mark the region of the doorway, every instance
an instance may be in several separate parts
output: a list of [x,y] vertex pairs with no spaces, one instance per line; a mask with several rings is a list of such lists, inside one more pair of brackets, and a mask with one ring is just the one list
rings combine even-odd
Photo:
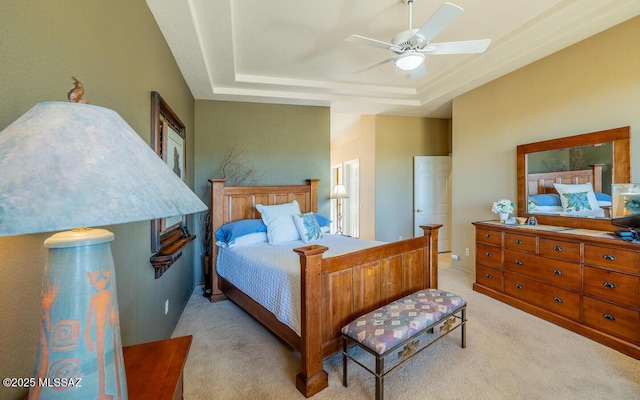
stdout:
[[451,204],[450,200],[451,196],[450,174],[451,168],[451,156],[415,156],[414,163],[414,236],[423,236],[423,231],[419,225],[432,224],[441,224],[438,237],[438,252],[451,252],[450,227],[451,221],[450,216]]
[[338,231],[337,221],[340,214],[341,228],[342,234],[354,237],[359,237],[360,233],[360,168],[359,159],[355,159],[339,164],[333,165],[331,169],[331,186],[332,192],[336,185],[344,185],[348,198],[331,200],[331,210],[330,217],[332,221],[331,228],[331,232],[334,233]]

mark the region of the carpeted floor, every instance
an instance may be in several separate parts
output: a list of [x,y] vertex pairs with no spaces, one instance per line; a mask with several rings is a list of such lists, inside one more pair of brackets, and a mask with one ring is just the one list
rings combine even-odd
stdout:
[[[456,293],[468,301],[467,349],[461,349],[459,330],[453,333],[389,375],[385,380],[385,399],[485,399],[489,400],[534,399],[606,399],[615,400],[640,399],[640,362],[602,345],[480,294],[472,291],[473,275],[450,267],[449,253],[441,254],[439,282],[440,289]],[[172,336],[193,335],[193,341],[185,369],[184,395],[186,400],[207,399],[305,399],[294,387],[299,356],[230,301],[211,303],[201,296],[201,288],[196,288]],[[342,356],[334,355],[323,362],[329,377],[329,387],[314,396],[314,400],[353,399],[374,399],[374,378],[352,362],[349,366],[349,388],[342,387]]]

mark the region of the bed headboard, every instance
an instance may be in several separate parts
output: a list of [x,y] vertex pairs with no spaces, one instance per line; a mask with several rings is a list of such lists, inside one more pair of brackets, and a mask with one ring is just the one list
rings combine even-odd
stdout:
[[210,179],[211,187],[212,227],[213,231],[217,230],[220,226],[233,221],[244,219],[261,218],[260,214],[255,207],[256,204],[271,205],[286,203],[295,200],[299,203],[301,212],[317,212],[318,206],[318,185],[319,179],[308,179],[306,185],[270,186],[225,186],[225,179]]
[[[271,205],[286,203],[295,200],[299,203],[300,211],[304,213],[309,212],[318,212],[318,183],[321,179],[308,179],[306,185],[270,186],[225,186],[225,179],[210,179],[211,189],[211,235],[223,225],[237,220],[261,218],[260,214],[255,207],[256,204]],[[210,244],[211,264],[211,301],[224,299],[225,297],[218,287],[218,277],[216,267],[218,248],[213,239]]]
[[551,193],[557,193],[553,183],[568,184],[581,184],[591,182],[595,192],[602,192],[602,169],[605,164],[593,164],[591,169],[586,170],[568,171],[562,171],[545,173],[527,174],[527,191],[528,195]]

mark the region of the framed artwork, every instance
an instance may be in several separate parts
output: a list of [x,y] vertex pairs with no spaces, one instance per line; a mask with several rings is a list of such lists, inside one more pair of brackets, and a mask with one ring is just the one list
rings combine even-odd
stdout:
[[[186,130],[184,125],[163,99],[158,92],[152,91],[151,96],[151,145],[157,153],[178,176],[186,183]],[[151,221],[151,251],[155,253],[168,246],[188,234],[187,220],[186,216],[178,215]]]

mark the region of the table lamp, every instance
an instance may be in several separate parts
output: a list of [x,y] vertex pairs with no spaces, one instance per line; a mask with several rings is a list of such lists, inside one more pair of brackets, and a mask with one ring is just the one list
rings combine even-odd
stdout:
[[342,199],[349,198],[349,196],[344,185],[340,184],[334,185],[334,187],[332,192],[330,196],[331,199],[336,199],[337,224],[337,230],[335,234],[342,235],[342,226],[341,222],[342,218],[341,207],[342,206],[341,201]]
[[49,252],[43,280],[38,346],[34,374],[35,383],[28,394],[31,399],[127,399],[127,392],[119,325],[115,272],[110,243],[115,236],[107,230],[84,228],[147,220],[204,211],[207,207],[116,112],[98,106],[68,102],[44,102],[36,105],[0,133],[0,236],[71,230],[54,234],[43,243]]

